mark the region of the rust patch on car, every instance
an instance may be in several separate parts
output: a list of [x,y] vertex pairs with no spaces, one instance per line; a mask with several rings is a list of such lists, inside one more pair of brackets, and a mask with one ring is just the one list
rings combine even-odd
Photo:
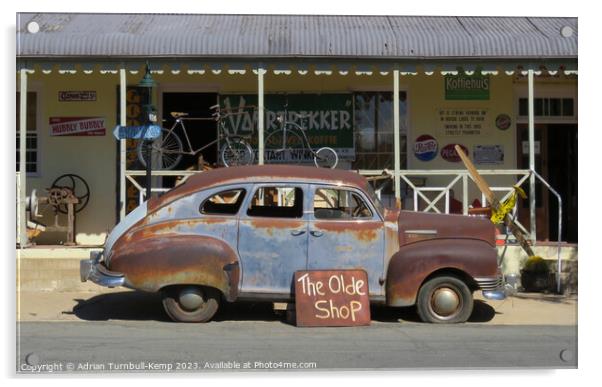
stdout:
[[253,227],[258,229],[262,229],[283,228],[281,229],[290,228],[296,228],[303,227],[305,222],[303,221],[292,220],[276,218],[253,218],[250,222]]
[[349,220],[351,221],[317,221],[312,225],[317,229],[329,232],[342,233],[353,233],[360,242],[370,242],[375,241],[378,237],[378,230],[383,227],[383,222]]
[[439,270],[445,270],[456,273],[462,273],[468,278],[496,276],[497,270],[496,250],[480,240],[456,239],[452,240],[433,240],[416,243],[402,247],[389,262],[387,274],[387,304],[393,306],[406,306],[414,304],[420,287],[424,280],[433,273]]
[[138,289],[149,291],[156,291],[166,286],[178,284],[195,284],[213,287],[220,290],[229,301],[236,298],[240,274],[237,256],[225,243],[210,237],[170,234],[166,234],[146,240],[142,243],[124,243],[114,249],[114,253],[110,263],[111,270],[124,273],[129,284]]

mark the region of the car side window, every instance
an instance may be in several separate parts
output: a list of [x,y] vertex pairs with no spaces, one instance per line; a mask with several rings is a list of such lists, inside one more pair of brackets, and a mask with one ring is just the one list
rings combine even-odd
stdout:
[[356,193],[348,190],[327,188],[319,188],[315,190],[314,201],[314,217],[317,219],[353,219],[372,218],[373,214],[366,202]]
[[303,215],[303,192],[301,188],[295,187],[271,186],[264,186],[258,188],[252,198],[247,211],[247,216],[266,217],[289,218],[301,218]]
[[245,194],[245,189],[233,189],[231,190],[221,191],[211,196],[202,203],[200,207],[200,212],[203,214],[232,215],[236,215],[243,201]]

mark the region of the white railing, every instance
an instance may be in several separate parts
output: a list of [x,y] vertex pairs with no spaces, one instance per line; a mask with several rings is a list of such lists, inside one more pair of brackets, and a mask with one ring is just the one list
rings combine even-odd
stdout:
[[[406,195],[404,208],[416,211],[443,213],[450,213],[450,199],[455,197],[450,193],[461,191],[462,214],[468,215],[470,206],[469,199],[469,184],[472,180],[467,170],[400,170],[400,177],[406,185],[411,194],[409,199]],[[530,170],[514,169],[508,170],[477,170],[483,176],[502,176],[515,177],[511,185],[491,186],[491,190],[495,192],[502,192],[503,196],[499,198],[502,203],[512,195],[515,186],[521,186],[530,176]],[[378,179],[385,177],[394,178],[394,171],[386,170],[358,170],[357,172],[371,179]],[[487,206],[487,198],[481,193],[481,202],[483,207]],[[532,235],[523,225],[517,222],[518,226],[527,234]],[[428,184],[434,177],[438,181],[434,184]],[[460,191],[454,187],[461,185]],[[424,202],[424,207],[419,206]]]

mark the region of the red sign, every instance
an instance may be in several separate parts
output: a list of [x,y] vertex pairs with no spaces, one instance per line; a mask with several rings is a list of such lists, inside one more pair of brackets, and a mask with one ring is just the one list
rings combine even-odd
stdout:
[[51,133],[52,136],[104,136],[106,132],[105,121],[104,117],[50,117],[49,121]]
[[459,156],[454,147],[457,145],[463,150],[465,154],[468,154],[468,150],[464,145],[460,144],[448,144],[442,148],[440,153],[442,158],[447,161],[450,162],[460,162],[461,160],[460,156]]
[[316,326],[346,326],[369,325],[371,320],[370,315],[370,306],[368,288],[368,280],[366,272],[362,270],[326,270],[322,271],[299,271],[295,273],[295,287],[296,325],[305,327]]

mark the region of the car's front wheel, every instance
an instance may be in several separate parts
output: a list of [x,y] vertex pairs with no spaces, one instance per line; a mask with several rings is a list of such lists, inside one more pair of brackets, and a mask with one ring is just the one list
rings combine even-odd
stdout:
[[473,299],[471,290],[463,281],[456,277],[452,276],[439,276],[431,279],[424,283],[419,291],[416,305],[418,314],[422,321],[433,323],[459,323],[467,321],[471,314],[473,309]]
[[180,322],[207,322],[214,316],[219,307],[220,295],[218,291],[209,287],[191,286],[174,286],[166,288],[162,290],[162,300],[165,311],[173,321]]

